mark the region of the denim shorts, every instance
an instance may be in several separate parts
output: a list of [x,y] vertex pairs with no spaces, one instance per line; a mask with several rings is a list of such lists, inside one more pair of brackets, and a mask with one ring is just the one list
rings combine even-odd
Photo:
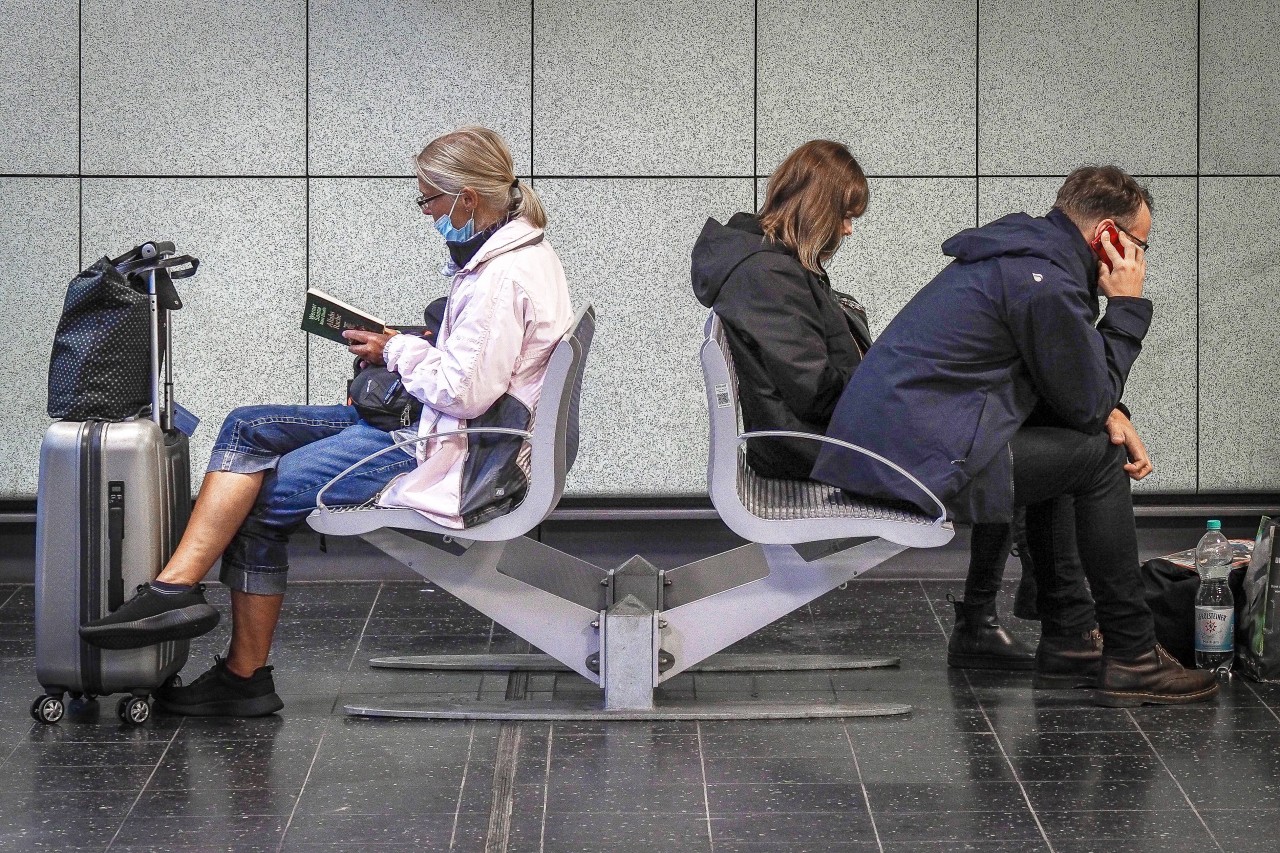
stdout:
[[[395,443],[391,434],[362,422],[353,406],[262,405],[237,408],[227,416],[216,441],[207,472],[266,473],[254,506],[222,556],[220,579],[231,589],[254,594],[283,594],[288,571],[287,540],[316,506],[316,495],[325,484],[359,460]],[[348,474],[325,494],[326,505],[351,505],[369,502],[396,475],[413,469],[417,463],[410,453],[395,449]]]

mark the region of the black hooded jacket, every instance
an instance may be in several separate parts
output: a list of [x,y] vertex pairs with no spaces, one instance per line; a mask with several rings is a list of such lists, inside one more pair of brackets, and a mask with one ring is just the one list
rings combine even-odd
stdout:
[[[867,447],[918,476],[961,521],[1008,521],[1014,508],[1010,440],[1037,408],[1059,425],[1089,433],[1101,432],[1108,414],[1116,407],[1153,315],[1151,301],[1138,297],[1110,298],[1105,316],[1098,322],[1096,259],[1078,228],[1056,208],[1044,218],[1013,214],[950,238],[942,250],[955,259],[915,295],[883,332],[846,389],[831,422],[827,435]],[[932,503],[902,476],[864,456],[829,445],[822,449],[812,477],[861,495],[913,501],[928,511]]]
[[[692,285],[699,302],[715,311],[723,322],[733,355],[746,430],[790,430],[824,434],[836,403],[871,341],[861,308],[845,310],[826,278],[804,268],[794,253],[766,238],[755,215],[738,212],[725,226],[709,218],[692,252]],[[763,477],[807,479],[817,457],[819,442],[799,439],[759,439],[748,442],[748,463]]]

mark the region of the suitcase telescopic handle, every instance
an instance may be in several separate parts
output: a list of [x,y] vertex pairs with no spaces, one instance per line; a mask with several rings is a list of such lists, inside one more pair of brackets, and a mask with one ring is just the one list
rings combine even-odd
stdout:
[[110,259],[112,264],[118,267],[122,264],[135,263],[161,257],[172,255],[176,252],[175,244],[170,241],[149,241],[134,248],[115,258]]

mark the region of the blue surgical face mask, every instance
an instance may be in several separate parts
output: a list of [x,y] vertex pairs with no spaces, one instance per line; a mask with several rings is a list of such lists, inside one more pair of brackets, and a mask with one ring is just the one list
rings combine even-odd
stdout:
[[461,228],[455,228],[452,223],[451,217],[460,194],[457,194],[448,214],[444,217],[435,219],[433,223],[435,229],[439,232],[446,242],[463,242],[474,236],[474,216]]

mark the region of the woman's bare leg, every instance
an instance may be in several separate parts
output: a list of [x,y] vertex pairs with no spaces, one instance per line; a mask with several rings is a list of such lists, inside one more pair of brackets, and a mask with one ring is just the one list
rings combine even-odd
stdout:
[[253,507],[266,472],[247,474],[228,472],[211,472],[206,475],[181,542],[156,580],[176,584],[194,584],[201,581],[226,549]]

